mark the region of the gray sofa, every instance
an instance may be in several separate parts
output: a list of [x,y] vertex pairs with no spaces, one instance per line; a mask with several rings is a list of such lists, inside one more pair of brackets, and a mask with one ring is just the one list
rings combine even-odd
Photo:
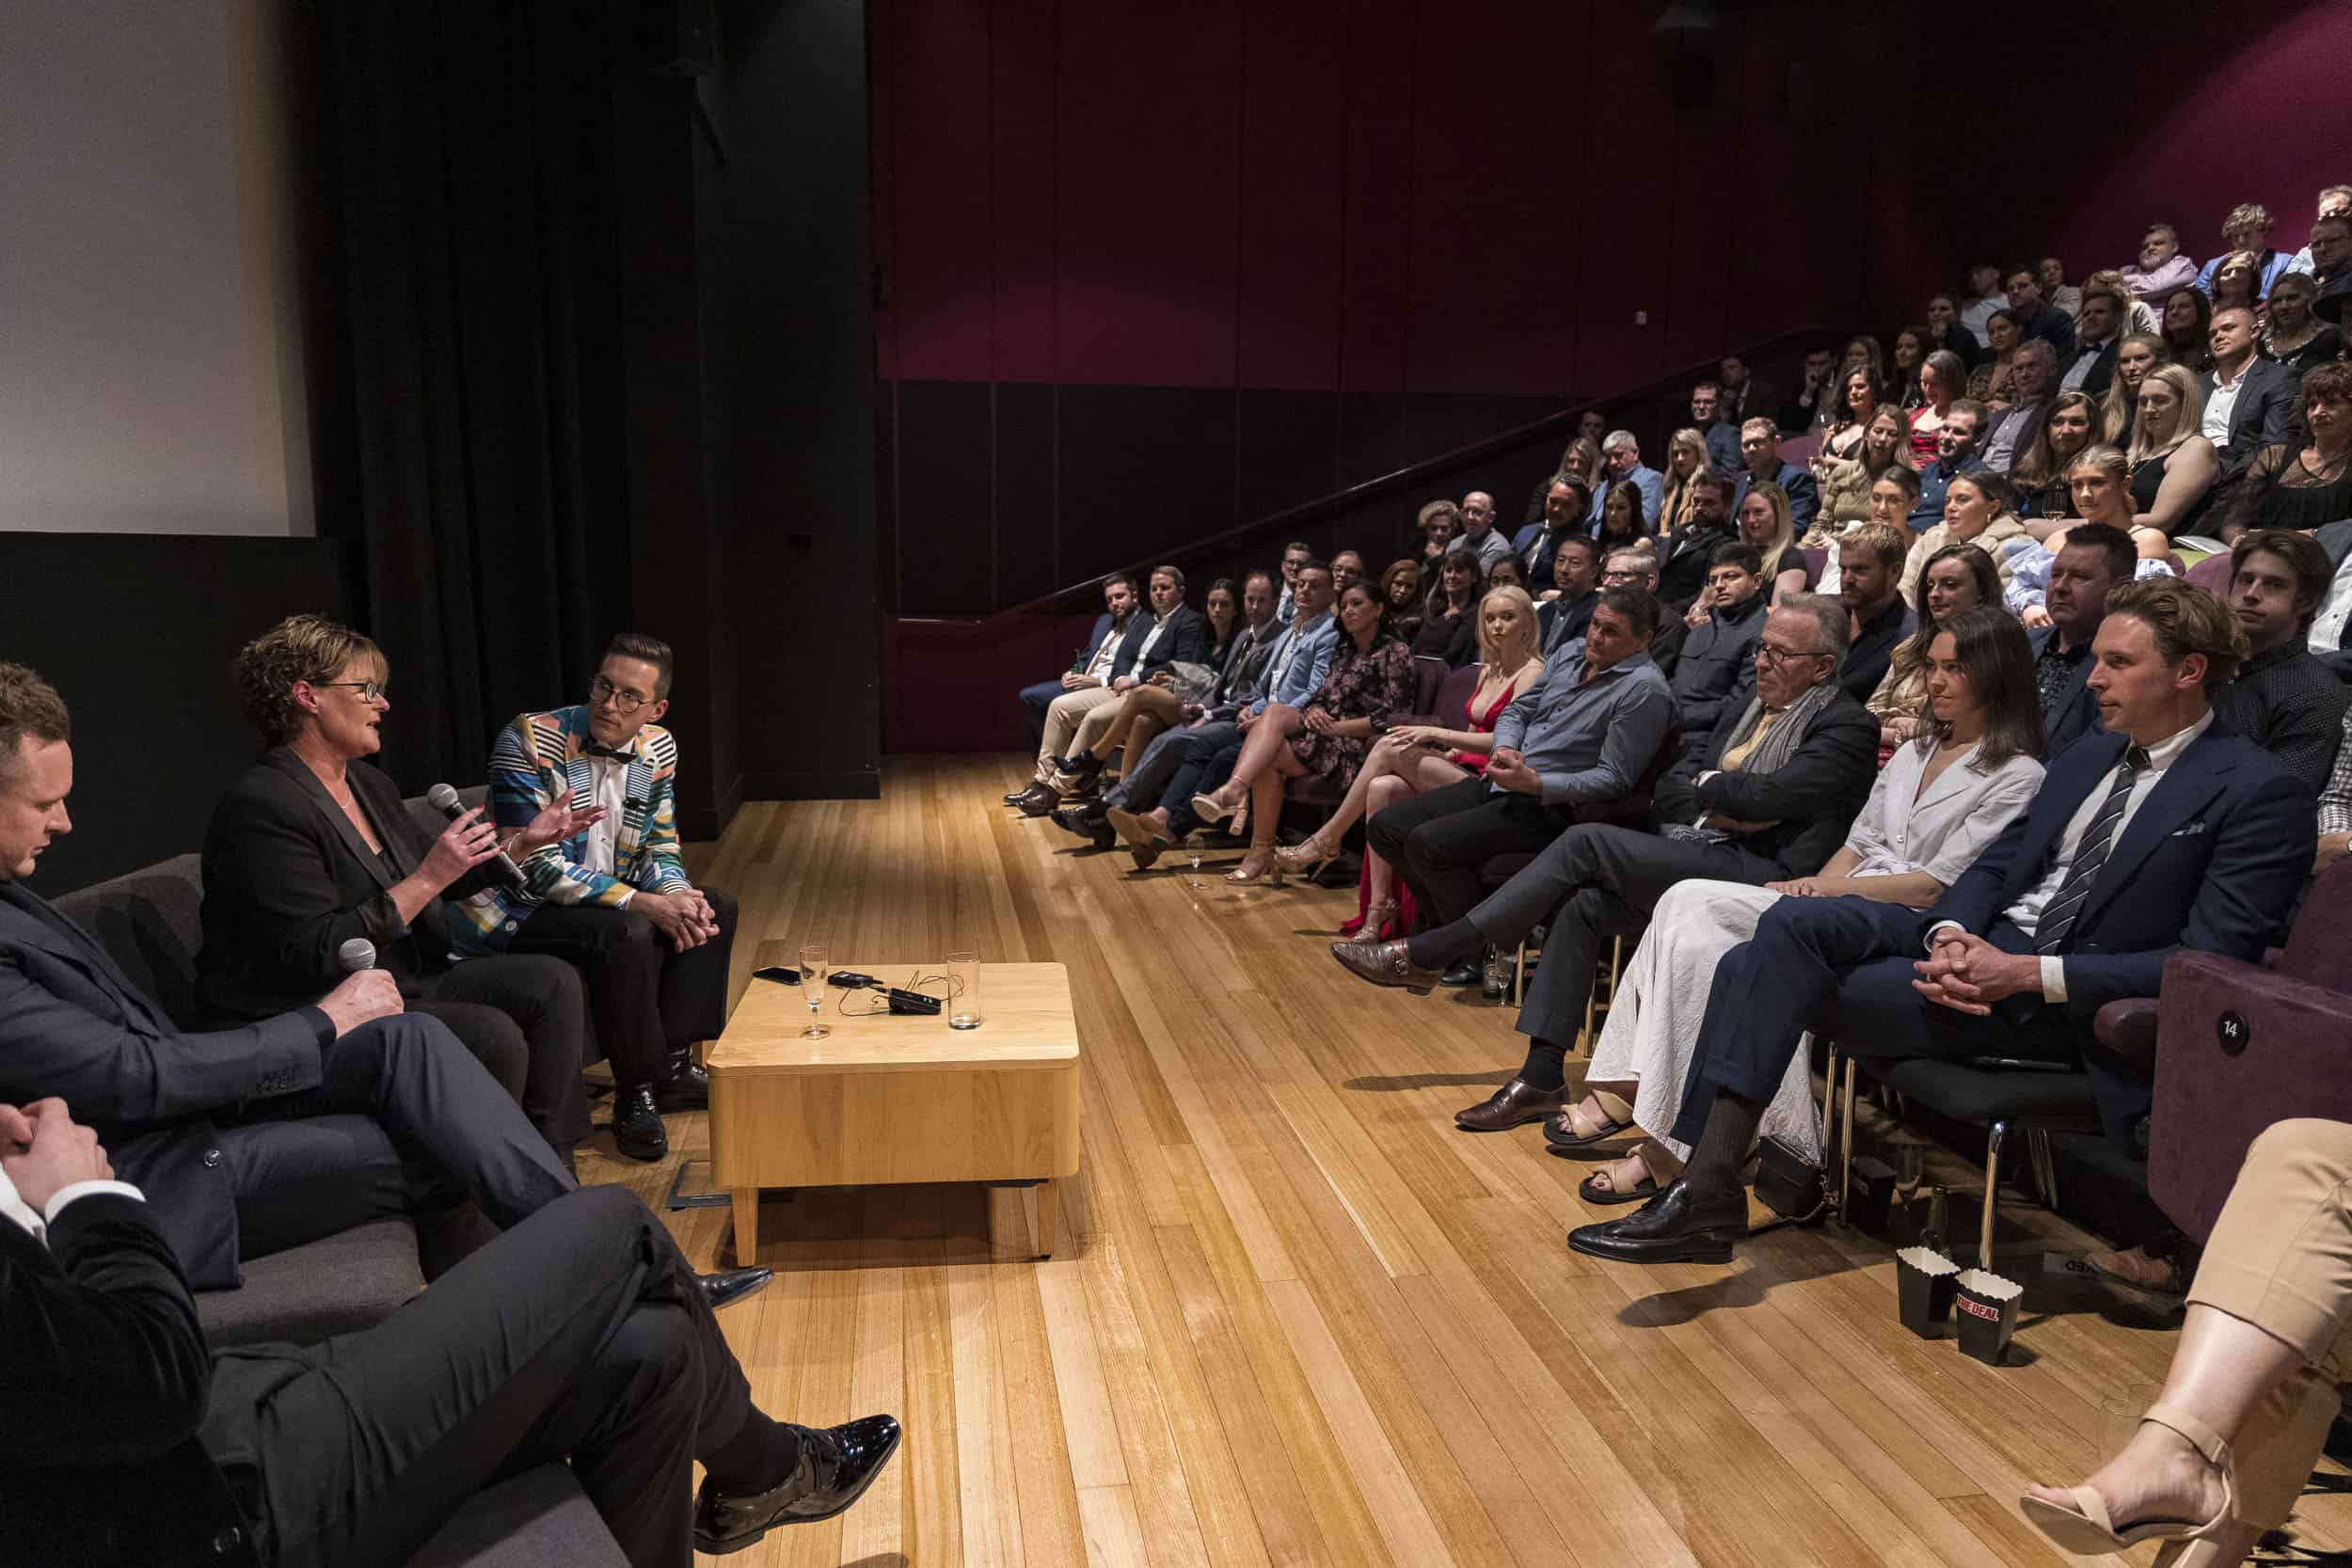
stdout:
[[[245,1265],[239,1289],[196,1293],[198,1313],[211,1343],[217,1347],[267,1342],[310,1343],[381,1323],[423,1288],[414,1227],[406,1219],[387,1219]],[[628,1568],[618,1545],[575,1482],[568,1466],[555,1463],[510,1479],[480,1495],[440,1530],[409,1568]],[[195,1026],[195,958],[201,940],[201,857],[188,853],[61,897],[57,907],[90,931],[139,986],[183,1026]],[[416,800],[410,809],[438,831],[439,816]]]

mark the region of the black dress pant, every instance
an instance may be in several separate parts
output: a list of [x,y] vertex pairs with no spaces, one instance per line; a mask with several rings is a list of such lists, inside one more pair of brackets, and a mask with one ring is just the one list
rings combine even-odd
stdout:
[[659,1083],[669,1077],[671,1055],[698,1040],[716,1038],[724,1027],[729,959],[737,918],[736,902],[721,889],[698,889],[709,900],[720,927],[720,935],[694,948],[679,953],[648,919],[627,910],[601,906],[543,904],[532,911],[509,942],[508,953],[535,953],[564,959],[580,969],[598,1039],[622,1087]]
[[[412,1013],[369,1022],[325,1048],[322,1083],[310,1090],[246,1103],[239,1121],[216,1125],[217,1153],[235,1198],[240,1259],[268,1256],[389,1214],[418,1214],[429,1221],[464,1227],[468,1216],[448,1212],[469,1202],[501,1230],[516,1226],[577,1186],[549,1148],[483,1068],[437,1020]],[[478,1225],[442,1250],[453,1251],[485,1238]]]
[[[1925,922],[1919,911],[1850,895],[1832,899],[1782,898],[1763,913],[1754,939],[1732,949],[1719,963],[1700,1029],[1685,1098],[1671,1135],[1694,1145],[1719,1089],[1759,1101],[1771,1099],[1807,1028],[1835,1033],[1841,1049],[1856,1056],[2074,1060],[2088,1028],[2033,990],[2004,998],[1984,1018],[1963,1013],[1928,1000],[1913,988],[1916,963],[1924,958]],[[2092,1084],[2106,1119],[2112,1100],[2120,1117],[2129,1109],[2122,1077],[2093,1069]],[[2007,953],[2029,953],[2034,943],[2016,926],[2000,919],[1985,939]]]
[[1483,889],[1480,873],[1486,861],[1503,853],[1531,853],[1544,849],[1574,822],[1570,809],[1547,805],[1532,796],[1497,791],[1482,778],[1472,777],[1444,787],[1406,798],[1375,814],[1366,824],[1367,842],[1402,876],[1415,896],[1418,928],[1425,930],[1464,918],[1479,901]]
[[413,1010],[441,1020],[522,1107],[526,1117],[553,1148],[565,1150],[589,1136],[590,1116],[581,1076],[588,1033],[585,997],[579,973],[561,959],[541,955],[507,954],[470,958],[416,981],[423,993],[409,1004]]
[[503,1478],[567,1457],[581,1486],[636,1568],[691,1568],[691,1462],[736,1435],[751,1408],[748,1384],[663,1225],[624,1188],[603,1187],[575,1191],[494,1242],[376,1327],[311,1347],[262,1346],[216,1353],[200,1443],[221,1467],[249,1517],[262,1560],[276,1568],[399,1568],[469,1497]]

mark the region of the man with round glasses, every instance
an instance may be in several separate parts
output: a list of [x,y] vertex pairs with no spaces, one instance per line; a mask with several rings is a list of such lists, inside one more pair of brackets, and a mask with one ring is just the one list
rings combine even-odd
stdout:
[[716,1037],[723,1028],[736,905],[723,891],[694,887],[679,856],[675,816],[675,739],[657,722],[666,712],[674,662],[666,642],[627,632],[612,639],[582,705],[519,716],[500,733],[490,758],[491,804],[498,823],[528,823],[558,800],[606,810],[592,826],[523,859],[524,890],[496,890],[466,906],[472,926],[459,930],[460,944],[478,951],[548,954],[580,968],[599,1043],[612,1066],[616,1087],[612,1129],[619,1151],[636,1160],[658,1161],[668,1152],[662,1112],[702,1108],[707,1101],[707,1077],[691,1056],[692,1041]]

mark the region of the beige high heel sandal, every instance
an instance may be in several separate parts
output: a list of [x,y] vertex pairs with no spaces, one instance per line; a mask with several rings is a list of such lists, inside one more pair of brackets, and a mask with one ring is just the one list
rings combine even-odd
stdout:
[[2207,1425],[2175,1406],[2159,1403],[2140,1418],[2178,1433],[2220,1472],[2224,1495],[2218,1513],[2206,1522],[2152,1519],[2119,1527],[2110,1518],[2105,1497],[2086,1484],[2066,1488],[2075,1506],[2073,1510],[2026,1494],[2020,1499],[2025,1517],[2061,1549],[2081,1555],[2114,1553],[2146,1542],[2193,1542],[2214,1538],[2233,1522],[2235,1500],[2229,1445]]

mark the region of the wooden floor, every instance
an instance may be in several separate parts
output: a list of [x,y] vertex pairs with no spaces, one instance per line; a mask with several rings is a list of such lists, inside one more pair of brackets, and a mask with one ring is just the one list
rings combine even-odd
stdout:
[[[1069,965],[1085,1055],[1083,1172],[1068,1188],[1054,1260],[1031,1262],[1033,1210],[1019,1192],[942,1187],[811,1192],[763,1206],[761,1256],[779,1279],[723,1321],[767,1410],[818,1425],[883,1409],[905,1422],[906,1449],[864,1502],[835,1522],[784,1530],[731,1564],[1339,1565],[2062,1564],[2020,1521],[2013,1500],[2027,1479],[2078,1480],[2115,1418],[2107,1404],[2151,1397],[2172,1337],[2096,1294],[2029,1293],[2024,1365],[1993,1370],[1899,1326],[1891,1256],[1863,1237],[1787,1230],[1744,1246],[1734,1267],[1613,1268],[1566,1252],[1563,1228],[1588,1217],[1571,1190],[1587,1166],[1545,1156],[1536,1130],[1476,1138],[1453,1132],[1449,1116],[1507,1075],[1522,1052],[1506,1012],[1467,997],[1373,991],[1340,972],[1324,949],[1354,895],[1306,889],[1193,892],[1183,863],[1147,875],[997,804],[1020,769],[1003,757],[896,760],[879,801],[753,805],[695,859],[699,877],[734,892],[743,911],[734,982],[820,930],[840,963],[936,960],[953,946]],[[658,1167],[591,1155],[583,1179],[628,1181],[658,1207],[679,1160],[707,1147],[698,1115],[671,1118],[677,1153]],[[2005,1206],[2003,1245],[2024,1266],[2087,1242],[2019,1198]],[[699,1263],[732,1261],[728,1211],[710,1207],[668,1215]],[[2316,1497],[2299,1530],[2309,1544],[2352,1545],[2352,1502]]]

